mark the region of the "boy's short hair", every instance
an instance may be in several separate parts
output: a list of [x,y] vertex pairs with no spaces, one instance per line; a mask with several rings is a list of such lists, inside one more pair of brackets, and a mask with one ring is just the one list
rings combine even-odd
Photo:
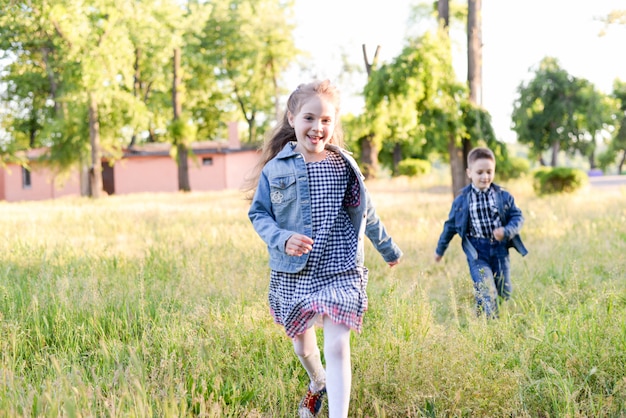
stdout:
[[467,162],[468,166],[469,166],[477,160],[482,159],[489,159],[495,163],[495,156],[493,152],[489,148],[483,147],[477,147],[472,149],[469,153],[467,158]]

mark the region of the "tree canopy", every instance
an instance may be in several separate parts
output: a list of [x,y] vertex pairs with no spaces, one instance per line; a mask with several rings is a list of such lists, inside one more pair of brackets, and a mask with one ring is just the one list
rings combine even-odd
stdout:
[[[4,153],[14,154],[16,150],[45,146],[50,148],[48,161],[63,169],[79,165],[88,167],[94,181],[98,182],[100,157],[104,152],[110,162],[119,157],[123,148],[144,141],[165,141],[177,144],[187,144],[198,139],[212,139],[227,131],[227,122],[243,118],[248,124],[248,141],[260,141],[264,130],[275,117],[282,75],[298,54],[292,37],[291,0],[217,0],[209,2],[181,2],[174,0],[138,2],[127,0],[48,1],[34,0],[27,2],[11,2],[0,18],[0,58],[7,64],[0,78],[6,86],[0,97],[5,108],[1,126],[8,134],[2,146]],[[182,52],[176,77],[173,62],[176,49]],[[181,110],[175,118],[174,96]],[[174,77],[180,82],[174,91]],[[92,192],[100,186],[94,182]]]
[[609,136],[615,129],[615,102],[595,88],[589,81],[572,76],[565,70],[561,68],[557,58],[545,57],[534,71],[534,77],[528,82],[520,84],[512,115],[513,129],[517,133],[519,142],[528,146],[532,155],[544,164],[542,154],[547,151],[551,151],[551,166],[557,166],[558,153],[562,150],[573,154],[577,152],[590,158],[590,164],[593,169],[596,146],[603,136]]

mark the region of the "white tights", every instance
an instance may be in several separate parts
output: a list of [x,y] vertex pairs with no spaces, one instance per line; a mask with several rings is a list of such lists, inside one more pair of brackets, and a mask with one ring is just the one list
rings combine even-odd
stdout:
[[295,352],[311,380],[311,390],[318,391],[326,385],[328,401],[329,418],[344,418],[348,416],[351,385],[350,330],[346,325],[335,323],[325,315],[323,319],[324,331],[324,351],[326,363],[326,372],[322,363],[315,330],[313,326],[307,329],[304,333],[297,336],[293,339],[294,348]]

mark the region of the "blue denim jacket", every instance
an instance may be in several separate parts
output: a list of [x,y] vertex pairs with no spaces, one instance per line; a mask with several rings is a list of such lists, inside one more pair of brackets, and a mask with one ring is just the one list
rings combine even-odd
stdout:
[[[310,193],[305,160],[302,155],[293,151],[294,142],[287,144],[263,169],[248,214],[255,230],[268,247],[270,268],[277,271],[293,273],[303,270],[310,255],[292,256],[285,254],[285,244],[291,235],[298,233],[312,237],[312,219]],[[357,265],[362,266],[364,262],[364,248],[363,235],[367,236],[386,262],[391,262],[401,258],[402,252],[387,233],[372,204],[361,173],[355,160],[345,150],[330,144],[325,149],[341,155],[355,172],[360,188],[360,201],[358,206],[346,208],[358,236]]]
[[[477,254],[476,250],[470,242],[468,238],[469,226],[469,193],[471,190],[471,184],[462,189],[460,194],[454,200],[449,215],[448,219],[445,223],[437,245],[436,253],[442,257],[455,234],[459,235],[462,241],[462,247],[468,258],[477,259]],[[519,234],[523,224],[524,220],[521,210],[516,206],[512,195],[497,185],[492,183],[496,197],[496,202],[504,230],[504,242],[508,248],[513,247],[524,257],[528,252],[523,243]]]

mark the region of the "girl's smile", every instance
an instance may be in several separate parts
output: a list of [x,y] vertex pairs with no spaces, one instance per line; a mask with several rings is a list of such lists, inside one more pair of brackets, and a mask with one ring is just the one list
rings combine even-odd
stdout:
[[331,102],[322,97],[316,95],[307,100],[296,114],[289,113],[288,118],[290,125],[294,128],[297,144],[295,151],[300,153],[304,156],[305,160],[310,162],[323,160],[326,156],[325,149],[325,145],[330,142],[334,132],[337,109]]

